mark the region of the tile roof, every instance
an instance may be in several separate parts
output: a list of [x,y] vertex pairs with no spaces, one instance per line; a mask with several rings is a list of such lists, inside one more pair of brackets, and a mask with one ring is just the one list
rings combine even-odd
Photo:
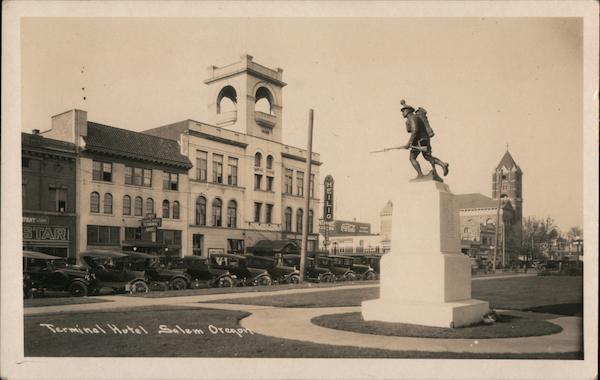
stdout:
[[491,198],[479,193],[472,193],[470,194],[461,194],[455,195],[455,199],[458,209],[477,208],[497,208],[497,200],[494,200]]
[[192,165],[188,158],[180,153],[180,148],[177,141],[154,136],[142,133],[100,124],[92,122],[88,122],[88,127],[87,136],[84,137],[86,143],[85,148],[90,151],[112,155],[133,159],[148,161],[164,165],[190,169]]

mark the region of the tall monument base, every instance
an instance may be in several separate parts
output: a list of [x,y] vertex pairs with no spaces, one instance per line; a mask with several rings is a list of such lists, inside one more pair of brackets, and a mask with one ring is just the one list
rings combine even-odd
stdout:
[[382,258],[381,264],[380,299],[362,302],[362,314],[364,320],[372,320],[440,327],[460,327],[480,322],[484,314],[489,311],[489,302],[471,299],[471,267],[469,258],[460,252],[460,239],[458,210],[454,204],[454,197],[447,185],[433,181],[409,183],[407,192],[393,200],[394,204],[392,228],[392,251]]

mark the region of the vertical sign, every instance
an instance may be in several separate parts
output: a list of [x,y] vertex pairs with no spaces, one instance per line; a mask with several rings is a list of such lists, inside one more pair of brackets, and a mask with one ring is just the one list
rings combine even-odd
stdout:
[[334,180],[331,175],[327,175],[324,181],[324,220],[328,222],[333,221],[334,217],[333,213],[334,203]]

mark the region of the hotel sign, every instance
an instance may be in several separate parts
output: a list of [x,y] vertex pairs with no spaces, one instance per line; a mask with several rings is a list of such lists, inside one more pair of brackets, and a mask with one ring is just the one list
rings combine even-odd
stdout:
[[334,180],[331,175],[327,175],[324,181],[324,210],[323,214],[324,216],[324,220],[328,222],[333,221],[334,217],[334,210],[333,212],[334,204]]
[[157,219],[156,214],[147,214],[145,218],[141,219],[141,225],[145,230],[145,232],[155,232],[159,226],[160,228],[162,224],[162,218],[158,218]]

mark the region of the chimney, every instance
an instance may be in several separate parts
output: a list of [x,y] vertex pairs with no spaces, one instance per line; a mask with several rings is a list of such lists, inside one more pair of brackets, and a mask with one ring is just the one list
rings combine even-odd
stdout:
[[44,136],[55,139],[73,143],[79,145],[81,141],[80,136],[87,136],[87,111],[73,109],[51,117],[51,121],[52,125],[50,130],[43,132]]
[[32,132],[33,135],[39,135],[40,133],[40,129],[33,129]]

